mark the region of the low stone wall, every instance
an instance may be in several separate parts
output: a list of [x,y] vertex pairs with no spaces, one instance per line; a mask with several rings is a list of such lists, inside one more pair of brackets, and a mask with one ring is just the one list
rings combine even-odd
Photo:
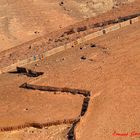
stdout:
[[140,17],[137,17],[130,20],[131,25],[132,24],[138,22],[140,19]]
[[108,27],[103,30],[104,34],[106,34],[113,31],[117,30],[121,28],[121,25],[119,24],[115,24],[115,25]]
[[121,28],[126,26],[130,25],[130,20],[126,20],[128,21],[125,21],[121,23],[120,24]]
[[92,39],[103,35],[103,30],[101,30],[96,32],[95,32],[84,37],[85,39],[85,41],[90,40]]
[[[55,48],[53,48],[53,49],[39,55],[34,56],[24,60],[18,62],[7,67],[0,69],[0,74],[3,73],[7,72],[14,69],[18,66],[21,66],[35,62],[36,62],[50,56],[62,51],[63,51],[72,47],[83,43],[87,41],[103,35],[103,34],[107,34],[108,33],[119,29],[129,25],[132,24],[136,23],[136,22],[140,21],[140,17],[139,16],[134,18],[133,18],[126,21],[124,21],[120,23],[116,23],[115,25],[108,27],[104,29],[90,34],[76,40],[62,46]],[[25,44],[26,46],[26,43]]]

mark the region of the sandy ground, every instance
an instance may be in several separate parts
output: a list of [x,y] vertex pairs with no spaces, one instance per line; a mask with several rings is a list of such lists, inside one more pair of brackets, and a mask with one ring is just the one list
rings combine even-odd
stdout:
[[82,97],[78,96],[69,95],[61,94],[62,93],[57,94],[45,92],[25,90],[18,87],[25,82],[26,82],[27,79],[21,76],[21,77],[13,75],[7,74],[5,75],[1,75],[0,82],[0,107],[1,105],[0,112],[0,128],[4,127],[21,125],[29,122],[45,123],[60,120],[60,121],[66,119],[74,119],[78,117],[80,113],[83,100]]
[[[78,27],[83,26],[87,26],[87,27],[95,23],[97,23],[112,19],[115,19],[121,16],[126,16],[138,13],[140,13],[140,1],[138,0],[136,2],[126,5],[122,5],[121,7],[115,8],[112,10],[106,13],[100,15],[96,17],[87,19],[88,20],[83,20],[72,25],[55,32],[52,32],[48,35],[46,35],[36,39],[37,40],[32,40],[28,42],[22,44],[0,53],[0,68],[8,66],[11,64],[15,63],[20,60],[26,59],[27,58],[35,56],[33,55],[38,55],[53,48],[63,45],[75,39],[86,35],[87,34],[88,34],[96,31],[100,29],[91,28],[86,30],[87,31],[71,34],[72,35],[64,35],[64,32],[65,32],[69,29],[73,28],[75,29]],[[56,24],[59,24],[59,22],[56,22]],[[55,27],[55,24],[51,24],[54,25]],[[63,35],[65,36],[61,37]]]
[[[78,117],[81,111],[81,106],[83,102],[83,98],[79,96],[68,95],[63,93],[59,93],[57,94],[45,92],[33,91],[29,91],[17,88],[23,83],[23,82],[28,81],[30,82],[35,80],[27,78],[23,76],[4,74],[5,75],[1,75],[0,82],[0,107],[1,105],[0,112],[0,128],[7,127],[24,125],[26,123],[46,123],[53,122],[58,120],[63,121],[61,120],[75,119]],[[23,129],[18,131],[18,130],[10,132],[6,132],[0,133],[0,139],[3,140],[36,140],[40,139],[45,140],[47,139],[52,140],[57,140],[55,139],[61,140],[66,139],[68,130],[70,126],[70,125],[66,124],[68,125],[62,125],[47,127],[46,127],[42,129],[31,128],[33,127]]]
[[[140,82],[139,77],[140,73],[139,72],[140,67],[139,63],[140,55],[140,51],[139,47],[140,39],[139,35],[140,33],[140,22],[124,28],[93,40],[91,42],[97,44],[97,47],[93,48],[90,47],[87,41],[87,45],[83,45],[52,56],[47,60],[38,62],[38,68],[34,64],[27,66],[34,69],[43,71],[47,74],[40,79],[33,82],[35,84],[56,86],[65,87],[63,86],[75,88],[87,89],[92,91],[91,101],[86,115],[77,127],[76,132],[76,136],[78,140],[86,140],[84,139],[93,140],[93,139],[100,140],[118,140],[125,139],[129,140],[134,139],[138,139],[140,135],[130,136],[131,132],[135,131],[135,132],[139,133],[140,129],[139,124],[140,123],[139,118],[140,114],[139,95],[140,88],[139,87]],[[4,74],[2,76],[3,82],[12,79],[17,79],[21,82],[26,81],[20,77],[14,75]],[[19,94],[25,99],[26,97],[25,95],[33,97],[34,93],[27,94],[29,91],[24,91]],[[121,136],[115,135],[117,133],[128,133],[128,136]],[[70,112],[77,112],[76,108],[72,109],[73,106],[68,104],[69,107],[71,107]],[[3,93],[8,92],[8,87],[6,91],[1,86],[1,92],[3,98]],[[65,103],[60,104],[56,99],[54,105],[59,104],[59,106]],[[85,60],[79,59],[84,55],[87,59]],[[78,107],[80,104],[78,99],[75,100]],[[43,115],[46,111],[42,110],[39,112]],[[14,91],[18,91],[18,89],[13,87]],[[47,99],[50,94],[45,94]],[[38,107],[37,105],[38,101],[36,102],[34,106]],[[69,115],[67,108],[65,113]],[[14,92],[9,96],[17,94]],[[39,94],[39,98],[41,98],[42,94]],[[20,97],[16,97],[20,102]],[[37,118],[42,120],[42,116]],[[75,97],[70,100],[74,101]],[[58,105],[56,112],[59,110]],[[9,118],[4,117],[6,118],[2,118],[6,120]],[[19,84],[15,83],[15,87]],[[6,97],[3,100],[5,103]],[[57,97],[60,98],[61,94]],[[33,81],[28,79],[27,81]],[[7,98],[9,102],[11,100]],[[70,98],[68,95],[68,99]],[[37,98],[33,99],[37,100]],[[114,137],[112,134],[114,133]]]
[[[7,73],[0,75],[0,127],[18,125],[27,122],[47,122],[57,120],[76,118],[80,113],[83,97],[78,96],[59,94],[51,94],[48,92],[33,91],[21,89],[19,87],[22,83],[27,82],[42,85],[87,89],[92,91],[91,99],[87,114],[84,117],[76,129],[76,136],[77,140],[94,140],[92,139],[101,140],[120,140],[124,139],[129,140],[136,140],[140,138],[139,134],[131,136],[132,132],[140,133],[140,119],[139,121],[140,114],[139,110],[140,108],[139,101],[140,103],[139,94],[140,90],[139,86],[140,82],[139,78],[140,74],[140,66],[139,62],[140,56],[140,50],[139,46],[140,42],[140,22],[90,41],[81,46],[78,46],[55,55],[48,58],[43,61],[41,61],[26,66],[39,71],[44,71],[45,75],[38,79],[27,78],[26,76],[21,76]],[[10,132],[0,132],[0,139],[5,140],[37,140],[41,139],[48,140],[61,140],[66,139],[66,133],[68,130],[69,125],[61,125],[42,129],[28,128],[21,130]],[[96,43],[98,47],[92,48],[90,47],[90,43]],[[81,56],[86,56],[85,60],[81,60]],[[138,6],[135,11],[139,11]],[[124,136],[117,134],[127,134]]]
[[[95,84],[92,87],[96,97],[91,101],[89,109],[87,115],[80,125],[77,128],[77,139],[80,140],[90,139],[103,140],[112,139],[110,140],[115,140],[128,139],[126,140],[135,139],[139,139],[140,135],[136,135],[130,136],[132,131],[139,133],[140,129],[139,125],[140,121],[139,122],[140,113],[139,111],[140,107],[139,102],[140,102],[139,98],[140,88],[139,86],[140,82],[139,78],[140,74],[140,65],[139,61],[140,57],[140,47],[139,49],[140,39],[139,35],[140,31],[140,23],[127,27],[122,30],[109,34],[105,37],[95,40],[94,41],[102,46],[107,47],[110,51],[109,50],[110,55],[104,59],[100,60],[103,61],[98,65],[100,68],[100,77],[95,74],[99,72],[99,70],[92,71],[93,77],[98,79],[91,81]],[[119,135],[111,136],[114,132],[122,134],[128,134],[128,136],[117,136]]]
[[9,1],[1,0],[0,3],[0,43],[1,41],[0,51],[13,47],[22,43],[38,37],[42,35],[50,33],[51,31],[58,30],[63,27],[67,26],[76,22],[76,20],[73,16],[73,18],[65,13],[61,8],[58,0],[52,0],[54,1],[46,0],[48,1],[41,0],[37,1],[29,0],[15,0]]
[[68,131],[69,125],[59,125],[61,126],[56,126],[46,127],[40,130],[40,129],[33,128],[29,128],[15,131],[4,133],[0,133],[0,139],[3,140],[30,140],[28,139],[33,140],[49,140],[47,139],[52,140],[64,140],[66,139],[66,135]]
[[[120,4],[122,8],[126,10],[127,9],[124,5],[123,3],[129,0],[124,0],[118,3],[117,6],[114,4],[113,0],[92,0],[94,1],[89,0],[86,2],[82,0],[76,0],[78,1],[73,0],[69,1],[63,0],[64,1],[56,0],[21,0],[10,0],[4,1],[6,0],[1,0],[0,3],[0,41],[1,45],[0,48],[0,52],[16,46],[28,41],[39,37],[43,35],[48,35],[53,31],[59,30],[63,28],[88,18],[96,16],[112,9],[120,10],[119,8]],[[135,5],[134,3],[130,4],[130,8],[131,7],[128,11],[132,13],[131,9],[136,10],[139,6],[139,0],[136,0],[136,1]],[[63,2],[63,4],[60,3]],[[120,0],[115,0],[118,1]]]

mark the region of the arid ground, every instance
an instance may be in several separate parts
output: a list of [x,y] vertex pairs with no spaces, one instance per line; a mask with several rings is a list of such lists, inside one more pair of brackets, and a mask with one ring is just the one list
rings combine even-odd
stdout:
[[[19,88],[19,86],[26,82],[32,84],[44,86],[64,87],[91,90],[91,95],[88,110],[76,127],[75,132],[76,140],[136,140],[140,139],[140,94],[140,22],[128,26],[89,41],[60,53],[58,53],[45,59],[25,66],[27,68],[38,71],[44,72],[44,75],[37,78],[33,78],[22,75],[11,73],[5,73],[0,75],[0,128],[9,127],[14,127],[25,124],[32,123],[46,123],[65,120],[74,120],[79,116],[84,98],[80,95],[73,95],[60,92],[59,93]],[[71,12],[69,16],[65,15],[60,9],[60,13],[51,9],[51,4],[59,7],[62,3],[58,6],[55,5],[55,0],[50,1],[50,5],[44,5],[43,6],[43,0],[40,8],[46,9],[46,6],[48,6],[51,12],[44,15],[41,10],[42,15],[32,7],[35,10],[30,14],[39,14],[38,18],[39,23],[34,22],[34,19],[29,19],[28,12],[23,8],[30,5],[31,1],[24,6],[20,1],[16,3],[18,8],[20,5],[27,14],[23,16],[20,9],[17,16],[22,17],[20,20],[32,20],[26,24],[20,25],[15,17],[10,19],[14,20],[10,26],[11,30],[7,32],[7,26],[4,22],[5,27],[1,36],[3,36],[5,41],[1,41],[5,47],[0,49],[1,50],[7,50],[7,51],[1,53],[1,57],[10,52],[7,49],[29,40],[59,29],[78,22],[89,15],[77,12],[77,14],[81,15],[80,19]],[[0,140],[66,140],[68,131],[72,124],[67,124],[53,125],[49,127],[38,128],[34,127],[28,127],[11,131],[0,132]],[[84,24],[93,20],[103,21],[105,17],[112,18],[121,15],[127,15],[140,12],[140,2],[137,0],[136,2],[126,5],[122,5],[106,13],[102,14],[97,17],[91,18],[87,21],[84,21]],[[4,63],[0,65],[7,65],[3,62],[11,63],[6,58],[6,61],[0,61]],[[10,3],[11,7],[15,5],[15,1]],[[91,43],[96,44],[95,47],[91,47]],[[3,8],[7,6],[3,1]],[[48,23],[46,17],[50,16]],[[22,30],[23,25],[27,26]],[[37,0],[33,0],[37,4]],[[47,26],[43,24],[47,22]],[[36,33],[29,31],[37,31]],[[82,22],[77,23],[82,25]],[[121,9],[122,7],[126,9]],[[90,15],[91,17],[95,15]]]
[[[0,0],[0,44],[1,44],[0,48],[0,52],[21,44],[32,39],[40,37],[40,36],[48,34],[53,31],[59,30],[63,28],[76,23],[85,19],[99,15],[112,9],[112,8],[118,10],[119,12],[119,7],[124,6],[124,4],[128,1],[134,1],[132,0],[87,0],[86,2],[83,0],[69,0],[71,1],[65,0],[21,0]],[[139,0],[136,0],[137,2],[133,4],[131,2],[130,7],[130,9],[128,9],[124,7],[124,9],[129,11],[130,13],[132,8],[136,10],[139,6]]]

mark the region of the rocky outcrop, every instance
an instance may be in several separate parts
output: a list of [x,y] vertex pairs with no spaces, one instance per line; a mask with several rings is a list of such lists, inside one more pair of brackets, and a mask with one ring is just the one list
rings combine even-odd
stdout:
[[113,8],[129,2],[133,2],[135,0],[86,0],[88,1],[82,0],[75,0],[68,2],[65,0],[64,1],[63,5],[65,10],[71,12],[74,16],[74,13],[78,14],[78,12],[80,17],[86,17],[84,18],[91,17],[92,17],[105,12],[112,9]]
[[75,23],[79,21],[83,20],[83,18],[93,17],[97,15],[105,12],[120,5],[125,3],[135,1],[133,0],[21,0],[0,0],[0,44],[1,44],[0,48],[0,52],[13,47],[21,44],[28,41],[39,37],[48,34],[49,36],[50,32],[52,32],[60,29]]

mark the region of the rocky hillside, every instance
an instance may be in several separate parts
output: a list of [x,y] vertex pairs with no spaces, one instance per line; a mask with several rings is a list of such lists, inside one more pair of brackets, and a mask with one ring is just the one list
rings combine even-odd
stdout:
[[42,35],[47,34],[52,31],[57,30],[64,27],[74,23],[78,21],[88,17],[92,17],[107,11],[113,8],[117,7],[122,4],[132,1],[133,0],[0,0],[0,42],[1,46],[0,47],[0,51],[7,49],[20,44],[27,41],[38,37]]
[[78,19],[78,17],[82,18],[86,18],[90,17],[95,16],[102,13],[107,11],[113,8],[115,8],[123,4],[127,4],[126,3],[134,1],[135,0],[85,0],[87,1],[83,0],[74,0],[70,1],[66,0],[63,0],[60,5],[64,8],[64,10],[68,12],[70,14],[77,17]]

